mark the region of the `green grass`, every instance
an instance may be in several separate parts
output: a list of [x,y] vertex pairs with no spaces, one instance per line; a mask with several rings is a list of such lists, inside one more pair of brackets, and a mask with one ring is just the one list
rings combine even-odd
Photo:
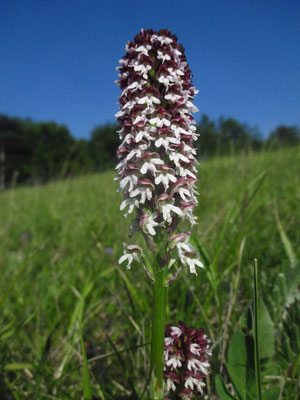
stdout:
[[[116,192],[115,172],[107,173],[52,183],[45,186],[12,189],[0,194],[0,399],[90,399],[92,393],[95,399],[146,399],[149,370],[149,345],[151,313],[151,283],[142,269],[137,266],[127,271],[116,263],[122,252],[122,241],[129,241],[127,228],[130,219],[124,219],[119,209],[122,196]],[[299,261],[300,225],[300,184],[299,180],[300,148],[256,154],[241,155],[199,162],[199,205],[195,211],[200,223],[193,230],[192,237],[206,262],[206,268],[193,277],[186,270],[170,285],[169,294],[168,322],[173,323],[183,320],[188,325],[205,328],[213,343],[212,375],[207,383],[210,399],[218,398],[215,391],[214,376],[219,372],[228,380],[225,366],[228,344],[253,296],[253,259],[258,258],[260,294],[267,304],[273,320],[279,325],[281,316],[272,301],[272,295],[279,272],[284,274],[291,268],[287,242]],[[141,245],[142,239],[138,235],[130,241]]]

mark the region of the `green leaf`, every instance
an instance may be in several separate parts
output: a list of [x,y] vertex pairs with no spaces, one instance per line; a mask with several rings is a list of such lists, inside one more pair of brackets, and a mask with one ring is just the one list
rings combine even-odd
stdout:
[[275,400],[279,399],[280,391],[280,389],[278,388],[274,388],[274,387],[262,393],[262,396],[263,400]]
[[11,363],[6,365],[5,365],[4,369],[7,370],[16,370],[31,369],[33,368],[32,364],[26,363]]
[[292,303],[295,297],[300,297],[299,294],[299,290],[297,293],[296,291],[300,284],[300,263],[297,263],[295,268],[294,269],[290,268],[286,273],[286,297],[285,302],[288,304]]
[[285,251],[290,261],[290,264],[291,268],[295,268],[297,261],[296,255],[292,245],[286,233],[285,232],[280,220],[278,212],[277,207],[275,207],[275,214],[277,226],[280,234],[281,240],[283,244]]
[[92,398],[92,394],[90,378],[87,360],[84,344],[82,334],[80,333],[81,350],[82,354],[83,362],[83,382],[82,380],[83,386],[83,390],[84,400],[91,400]]
[[243,333],[239,330],[234,334],[230,343],[228,354],[228,363],[227,368],[232,382],[237,393],[242,400],[251,399],[255,399],[255,379],[254,364],[253,353],[254,355],[253,341],[252,337],[243,335]]
[[272,321],[266,306],[262,299],[259,296],[258,303],[258,343],[260,358],[262,359],[266,358],[270,358],[274,355],[275,351],[274,343],[275,341],[274,325]]
[[42,381],[42,378],[46,376],[46,367],[49,354],[51,345],[51,336],[48,336],[43,351],[36,373],[36,382],[33,400],[37,400],[40,393],[39,392]]
[[219,396],[220,400],[227,400],[234,399],[227,391],[223,380],[221,376],[219,375],[217,375],[215,381],[216,389]]

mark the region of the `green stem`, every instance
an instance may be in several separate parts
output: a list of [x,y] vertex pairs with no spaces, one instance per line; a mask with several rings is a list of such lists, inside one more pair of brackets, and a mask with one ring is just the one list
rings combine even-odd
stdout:
[[155,267],[153,294],[153,302],[152,325],[151,357],[151,369],[156,381],[156,388],[157,392],[161,392],[163,387],[163,365],[164,343],[165,330],[166,312],[166,307],[167,289],[166,282],[167,270],[166,266],[158,266]]
[[254,263],[254,323],[254,343],[255,349],[254,347],[255,363],[255,372],[257,388],[258,399],[260,400],[262,399],[261,384],[260,357],[259,353],[258,336],[258,328],[259,330],[258,321],[258,270],[257,261],[255,258]]

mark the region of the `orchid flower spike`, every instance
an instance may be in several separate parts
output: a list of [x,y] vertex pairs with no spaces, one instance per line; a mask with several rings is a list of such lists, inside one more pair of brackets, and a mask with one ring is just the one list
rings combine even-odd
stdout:
[[166,389],[172,397],[176,392],[176,398],[187,399],[192,399],[199,394],[202,395],[205,384],[204,380],[209,371],[210,365],[207,358],[213,354],[209,348],[210,341],[201,328],[197,330],[192,327],[187,327],[184,322],[179,321],[178,326],[172,326],[166,327],[165,333],[164,352],[164,377]]
[[[122,92],[119,99],[120,109],[116,116],[122,127],[118,132],[121,142],[117,152],[119,162],[116,168],[118,173],[119,190],[123,192],[124,199],[119,209],[125,210],[125,217],[135,212],[134,222],[131,226],[142,232],[150,249],[157,252],[157,244],[163,241],[168,242],[168,238],[173,235],[182,219],[187,219],[193,225],[197,221],[192,211],[197,203],[195,184],[197,177],[194,142],[198,137],[192,113],[199,111],[193,104],[194,96],[197,92],[192,83],[192,77],[182,45],[177,42],[177,37],[166,30],[155,31],[142,29],[135,37],[133,42],[127,43],[125,56],[120,60],[118,83]],[[182,241],[176,239],[176,245],[166,250],[170,254],[174,248],[178,255],[178,263],[188,266],[192,273],[196,273],[196,267],[202,267],[198,254],[188,242],[186,235],[180,236]],[[127,268],[136,257],[126,253],[121,258],[119,262],[128,261]],[[165,263],[169,261],[166,254]]]

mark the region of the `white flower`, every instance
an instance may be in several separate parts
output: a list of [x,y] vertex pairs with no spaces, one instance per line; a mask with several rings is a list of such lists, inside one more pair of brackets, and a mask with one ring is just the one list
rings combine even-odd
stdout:
[[155,220],[157,217],[157,212],[150,214],[147,212],[145,212],[142,216],[140,221],[140,225],[143,232],[150,235],[154,236],[156,233],[154,228],[158,227],[156,226],[161,226],[162,224],[156,222]]
[[120,264],[126,260],[128,261],[128,263],[126,267],[128,269],[132,268],[131,267],[131,265],[134,259],[135,259],[138,261],[140,260],[135,258],[135,257],[136,256],[130,253],[126,253],[128,254],[124,254],[119,260],[118,263]]
[[129,185],[128,192],[132,191],[134,187],[137,183],[138,181],[138,177],[136,175],[132,174],[130,175],[128,175],[123,178],[120,183],[120,188],[123,190],[125,190],[126,186]]
[[171,204],[162,204],[160,205],[161,213],[162,211],[164,221],[168,222],[170,224],[172,221],[171,212],[173,212],[180,216],[182,216],[183,215],[182,210],[178,207]]
[[197,266],[201,268],[204,268],[204,266],[200,261],[200,260],[196,258],[192,258],[186,257],[186,262],[189,267],[191,273],[197,275],[196,269],[196,265]]
[[170,152],[169,155],[170,160],[174,162],[174,163],[177,167],[181,167],[180,162],[181,161],[188,163],[191,161],[187,158],[187,157],[180,153],[174,152]]
[[180,187],[177,191],[182,199],[185,201],[189,201],[189,199],[185,197],[187,196],[192,197],[192,196],[191,192],[187,189]]
[[198,356],[202,355],[201,354],[201,349],[199,345],[200,344],[195,343],[191,343],[190,347],[190,351],[194,354]]
[[168,88],[170,85],[176,81],[174,77],[170,75],[163,75],[162,73],[158,79],[158,81]]
[[140,186],[138,187],[130,193],[130,197],[134,197],[139,195],[141,196],[139,202],[142,204],[144,204],[146,200],[151,200],[153,193],[153,188],[151,188],[148,186]]
[[168,45],[172,43],[173,41],[174,40],[170,38],[165,36],[157,36],[156,40],[161,41],[159,42],[163,45],[166,44]]
[[151,124],[156,124],[156,127],[170,126],[171,124],[169,120],[163,117],[162,118],[158,116],[158,117],[151,118],[149,121]]
[[169,54],[166,54],[159,50],[158,49],[157,55],[158,53],[157,58],[157,59],[162,60],[163,64],[166,60],[167,61],[171,60],[171,58]]
[[173,344],[174,340],[172,337],[165,337],[164,341],[164,345],[167,346],[169,346]]
[[177,338],[177,339],[181,336],[182,332],[180,328],[175,326],[172,326],[171,329],[171,336]]
[[137,52],[141,52],[139,53],[146,55],[144,56],[149,56],[148,50],[149,50],[153,47],[150,45],[146,45],[144,46],[142,45],[138,47],[135,49]]
[[138,104],[146,104],[148,106],[153,105],[153,103],[156,104],[160,104],[160,100],[157,97],[153,96],[149,96],[147,95],[143,97],[138,100]]
[[140,262],[139,254],[140,255],[142,254],[142,250],[139,246],[135,245],[128,245],[125,243],[123,243],[124,251],[122,252],[124,252],[123,256],[121,256],[118,262],[120,264],[125,261],[127,260],[128,263],[127,264],[126,268],[129,269],[131,268],[131,265],[133,261],[134,260],[138,262]]
[[165,364],[173,369],[180,368],[182,365],[182,359],[181,354],[174,354]]
[[208,369],[210,366],[211,365],[207,362],[201,362],[200,360],[196,359],[189,359],[187,365],[187,369],[191,371],[192,370],[196,373],[199,371],[206,375],[208,374]]
[[176,389],[176,386],[174,382],[171,378],[167,378],[166,382],[167,390],[168,392],[172,390],[173,391],[177,390]]
[[169,186],[169,183],[170,181],[174,183],[175,181],[176,183],[177,179],[174,174],[170,173],[161,172],[160,174],[156,176],[155,180],[155,184],[158,185],[159,185],[161,182],[164,186],[166,192]]
[[197,274],[196,270],[196,266],[202,268],[204,267],[200,260],[198,259],[198,255],[193,246],[188,243],[182,242],[180,242],[176,244],[176,246],[178,250],[178,255],[183,265],[188,265],[191,273]]
[[158,158],[152,158],[151,160],[144,162],[140,170],[141,174],[146,174],[148,171],[149,170],[154,176],[156,172],[156,165],[162,165],[164,164],[163,160],[162,160]]
[[198,391],[202,394],[203,394],[202,386],[203,388],[205,385],[205,383],[191,376],[187,378],[185,382],[185,388],[192,390],[194,390],[194,387],[196,387]]
[[126,207],[129,206],[129,208],[127,212],[123,215],[126,217],[130,214],[131,214],[134,208],[134,207],[139,208],[139,201],[137,199],[127,198],[121,203],[120,208],[120,210],[122,210]]
[[166,150],[169,150],[169,144],[171,143],[176,144],[180,144],[180,141],[178,139],[171,137],[161,137],[155,141],[155,146],[159,148],[162,144]]

